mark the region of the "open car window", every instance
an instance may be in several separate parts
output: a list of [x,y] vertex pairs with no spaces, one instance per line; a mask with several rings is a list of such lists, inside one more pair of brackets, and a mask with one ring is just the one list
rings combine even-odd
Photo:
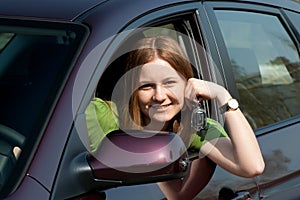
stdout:
[[[125,73],[127,54],[132,47],[132,45],[140,39],[149,37],[160,36],[167,36],[172,38],[178,42],[182,49],[183,49],[191,64],[194,72],[194,77],[203,78],[201,67],[206,60],[198,57],[204,56],[202,42],[195,39],[195,34],[199,39],[199,32],[195,31],[192,27],[195,27],[195,18],[190,15],[185,17],[168,20],[161,19],[137,29],[130,34],[129,35],[118,48],[113,56],[109,65],[107,66],[98,83],[94,98],[89,105],[86,111],[86,118],[91,151],[95,151],[105,136],[111,132],[119,128],[118,119],[118,111],[113,98],[112,97],[119,81]],[[208,115],[210,114],[209,106],[208,102],[204,102]]]
[[113,60],[107,68],[101,77],[96,91],[95,96],[104,99],[110,100],[113,89],[116,83],[119,79],[125,72],[126,56],[124,48],[131,48],[134,43],[138,40],[146,37],[161,36],[168,36],[172,38],[177,41],[185,52],[193,68],[195,77],[201,77],[202,75],[199,69],[201,68],[201,64],[198,57],[197,47],[196,47],[199,43],[195,44],[195,40],[191,26],[191,22],[187,19],[181,19],[181,20],[157,22],[148,25],[139,29],[126,40],[126,42],[121,45],[120,50],[121,53],[117,52],[116,53],[117,56],[113,56]]

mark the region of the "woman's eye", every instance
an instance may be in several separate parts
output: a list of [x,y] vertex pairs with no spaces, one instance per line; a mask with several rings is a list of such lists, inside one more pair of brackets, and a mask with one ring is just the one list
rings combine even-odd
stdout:
[[177,83],[176,82],[176,81],[171,80],[173,81],[168,81],[164,83],[166,86],[171,86]]
[[148,90],[153,88],[153,84],[145,84],[143,85],[142,85],[138,88],[141,90]]

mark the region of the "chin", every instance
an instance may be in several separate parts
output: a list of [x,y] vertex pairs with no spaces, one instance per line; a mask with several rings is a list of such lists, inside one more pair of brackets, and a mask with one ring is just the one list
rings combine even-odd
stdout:
[[152,119],[153,120],[160,123],[164,123],[169,121],[176,115],[172,116],[153,116]]

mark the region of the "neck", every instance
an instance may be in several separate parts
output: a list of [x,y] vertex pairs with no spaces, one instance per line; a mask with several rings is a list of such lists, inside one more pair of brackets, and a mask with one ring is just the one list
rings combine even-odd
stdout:
[[152,121],[144,127],[147,130],[164,131],[170,131],[169,128],[169,122],[162,122]]

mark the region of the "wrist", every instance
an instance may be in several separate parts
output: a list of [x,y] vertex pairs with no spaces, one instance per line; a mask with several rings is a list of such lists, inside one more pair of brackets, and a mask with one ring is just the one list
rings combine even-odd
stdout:
[[218,102],[219,105],[221,106],[227,103],[228,103],[229,100],[233,98],[232,97],[228,91],[223,87],[222,86],[222,90],[219,91],[217,96],[216,98]]
[[226,103],[219,107],[219,109],[222,114],[228,111],[235,111],[239,108],[239,104],[237,100],[232,98],[228,100],[227,103]]

